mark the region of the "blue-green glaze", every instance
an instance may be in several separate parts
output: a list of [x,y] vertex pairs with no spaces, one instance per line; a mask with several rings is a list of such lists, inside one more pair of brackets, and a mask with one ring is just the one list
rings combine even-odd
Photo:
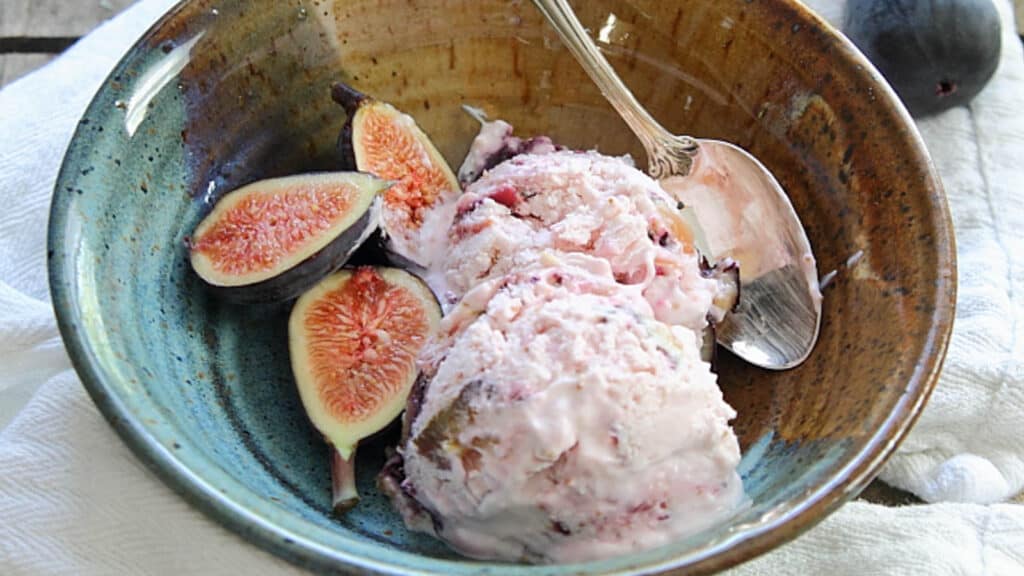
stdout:
[[[359,506],[341,518],[331,515],[326,448],[304,416],[289,368],[285,327],[290,303],[242,307],[211,299],[188,266],[186,237],[220,193],[261,177],[332,166],[333,141],[345,118],[327,97],[330,81],[344,79],[413,112],[453,162],[466,148],[474,126],[458,110],[464,100],[483,105],[529,131],[550,132],[575,146],[598,144],[607,152],[638,151],[598,94],[573,88],[588,85],[563,51],[522,47],[508,38],[539,38],[545,28],[529,6],[503,2],[436,2],[447,10],[380,2],[286,2],[184,2],[163,19],[120,62],[81,120],[54,192],[50,234],[51,289],[62,334],[83,383],[110,422],[143,460],[190,501],[249,540],[303,566],[326,572],[366,571],[401,574],[582,574],[647,572],[683,566],[700,573],[732,565],[795,536],[864,487],[908,427],[927,396],[944,353],[952,307],[952,244],[945,205],[910,121],[869,66],[820,22],[786,0],[720,5],[704,0],[690,17],[716,22],[726,15],[745,24],[736,26],[736,41],[751,43],[756,36],[739,33],[790,34],[792,21],[816,32],[792,50],[816,46],[843,64],[831,68],[846,89],[870,87],[881,102],[871,116],[829,120],[847,132],[862,129],[884,134],[905,158],[899,166],[879,167],[870,155],[854,158],[855,166],[915,175],[906,185],[914,206],[909,223],[885,212],[865,225],[861,190],[824,173],[834,160],[820,145],[800,147],[801,123],[819,122],[815,117],[774,125],[771,113],[757,133],[715,133],[715,125],[662,104],[655,114],[695,126],[691,133],[739,140],[776,166],[803,216],[823,205],[821,221],[838,209],[861,210],[839,234],[812,225],[809,231],[823,266],[846,259],[857,234],[927,233],[934,243],[918,259],[937,264],[930,274],[879,255],[872,264],[894,285],[879,287],[846,277],[827,294],[820,355],[796,372],[768,375],[724,359],[722,380],[728,398],[741,412],[736,424],[746,450],[741,469],[750,503],[729,525],[672,546],[602,562],[565,566],[520,566],[464,560],[430,537],[408,532],[373,484],[385,447],[395,434],[385,434],[359,449]],[[459,13],[445,30],[423,30],[370,52],[358,50],[359,35],[380,4],[389,6],[395,21],[419,22]],[[864,343],[863,332],[849,314],[860,306],[892,315],[921,310],[924,316],[892,327],[895,336]],[[498,80],[488,84],[476,57],[489,58],[503,79],[515,69],[523,88],[543,86],[546,66],[549,92],[510,93]],[[685,79],[668,80],[635,63],[631,82],[680,91]],[[598,22],[627,9],[610,0],[582,9],[584,21]],[[693,92],[697,108],[721,105],[722,96],[706,85]],[[473,43],[473,52],[448,50],[458,42]],[[560,82],[551,90],[551,69],[558,65]],[[479,34],[479,21],[498,23]]]

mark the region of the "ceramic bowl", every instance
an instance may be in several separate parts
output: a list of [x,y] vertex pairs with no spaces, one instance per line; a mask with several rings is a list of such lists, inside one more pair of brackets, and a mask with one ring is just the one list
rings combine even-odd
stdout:
[[255,179],[334,166],[334,143],[346,116],[329,98],[329,84],[341,79],[414,115],[453,165],[458,165],[477,126],[459,107],[466,102],[513,123],[521,134],[548,134],[570,146],[633,154],[643,164],[643,151],[529,2],[486,0],[197,0],[182,2],[156,24],[116,67],[81,120],[54,193],[49,245],[52,292],[61,330],[77,371],[100,409],[138,456],[192,503],[257,545],[315,570],[437,574],[620,574],[682,568],[698,574],[734,565],[794,537],[862,490],[904,435],[925,402],[943,359],[952,319],[955,279],[953,240],[943,193],[913,123],[878,74],[841,36],[792,0],[599,0],[576,3],[581,17],[640,100],[672,131],[733,141],[758,155],[788,190],[808,232],[822,272],[839,271],[825,293],[822,337],[808,363],[792,371],[771,374],[723,356],[720,381],[739,415],[735,422],[744,453],[741,471],[751,507],[727,525],[659,549],[589,564],[535,567],[464,560],[431,537],[408,532],[372,484],[385,439],[362,450],[359,483],[365,499],[347,516],[331,516],[326,448],[304,417],[289,369],[285,332],[289,304],[238,307],[211,299],[189,268],[184,240],[218,194]]

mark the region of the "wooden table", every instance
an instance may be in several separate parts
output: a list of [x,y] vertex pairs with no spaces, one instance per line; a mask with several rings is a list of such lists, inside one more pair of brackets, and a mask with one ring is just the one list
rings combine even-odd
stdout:
[[[133,3],[135,0],[0,0],[0,87],[41,66],[56,56],[80,37]],[[876,481],[862,493],[861,499],[893,506],[921,503],[915,496]],[[1024,29],[1024,0],[1014,0],[1017,9],[1018,29]]]
[[133,0],[0,0],[0,87],[47,63],[80,37],[133,3]]

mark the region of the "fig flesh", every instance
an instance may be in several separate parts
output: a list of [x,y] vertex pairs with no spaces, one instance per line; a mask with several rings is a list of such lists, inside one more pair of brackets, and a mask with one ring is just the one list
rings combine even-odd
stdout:
[[358,501],[354,472],[355,452],[359,442],[383,429],[395,419],[405,407],[410,390],[417,377],[416,359],[421,349],[437,329],[441,316],[440,307],[429,288],[414,275],[399,269],[366,266],[355,269],[343,269],[327,277],[297,300],[289,319],[289,346],[292,369],[304,408],[312,423],[332,447],[333,504],[336,510],[343,511]]
[[225,195],[195,229],[189,242],[191,266],[214,293],[226,299],[244,303],[288,300],[294,298],[340,267],[378,226],[380,205],[379,195],[389,184],[371,175],[351,172],[338,172],[291,176],[254,182]]
[[913,116],[924,117],[970,102],[985,86],[996,70],[1001,54],[1001,19],[993,0],[849,0],[846,5],[843,31],[874,64],[892,86]]
[[355,169],[394,182],[383,197],[381,227],[388,251],[398,257],[396,264],[410,263],[425,269],[439,250],[443,249],[443,239],[447,224],[445,207],[449,209],[460,192],[459,183],[447,162],[412,117],[400,111],[390,104],[364,95],[344,84],[336,83],[331,94],[345,109],[349,117],[338,142],[343,162],[354,162]]

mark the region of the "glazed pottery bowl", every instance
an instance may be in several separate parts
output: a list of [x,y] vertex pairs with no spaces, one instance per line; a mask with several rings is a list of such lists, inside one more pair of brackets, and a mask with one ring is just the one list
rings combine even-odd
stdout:
[[459,165],[477,126],[459,107],[469,103],[512,123],[520,134],[548,134],[566,145],[643,158],[643,151],[530,3],[487,0],[199,0],[180,3],[119,62],[80,122],[55,190],[50,233],[52,294],[65,342],[84,385],[121,436],[164,480],[201,509],[259,546],[316,570],[446,574],[583,574],[648,572],[679,567],[706,573],[750,558],[798,535],[863,488],[911,425],[927,397],[943,358],[951,324],[955,278],[953,243],[944,196],[911,120],[874,70],[841,36],[792,0],[576,1],[580,15],[639,99],[673,132],[730,140],[752,151],[779,177],[806,226],[822,272],[839,270],[826,292],[821,338],[810,360],[796,370],[771,374],[723,356],[719,376],[728,400],[739,412],[735,424],[745,454],[740,469],[751,505],[726,525],[665,547],[600,562],[566,566],[521,566],[465,560],[431,537],[408,532],[373,484],[387,437],[360,450],[362,503],[341,518],[331,515],[326,447],[305,419],[290,372],[285,334],[290,303],[243,307],[221,303],[205,292],[187,262],[186,238],[219,194],[258,178],[336,167],[335,142],[346,115],[328,96],[332,81],[343,80],[414,115],[453,165]]

